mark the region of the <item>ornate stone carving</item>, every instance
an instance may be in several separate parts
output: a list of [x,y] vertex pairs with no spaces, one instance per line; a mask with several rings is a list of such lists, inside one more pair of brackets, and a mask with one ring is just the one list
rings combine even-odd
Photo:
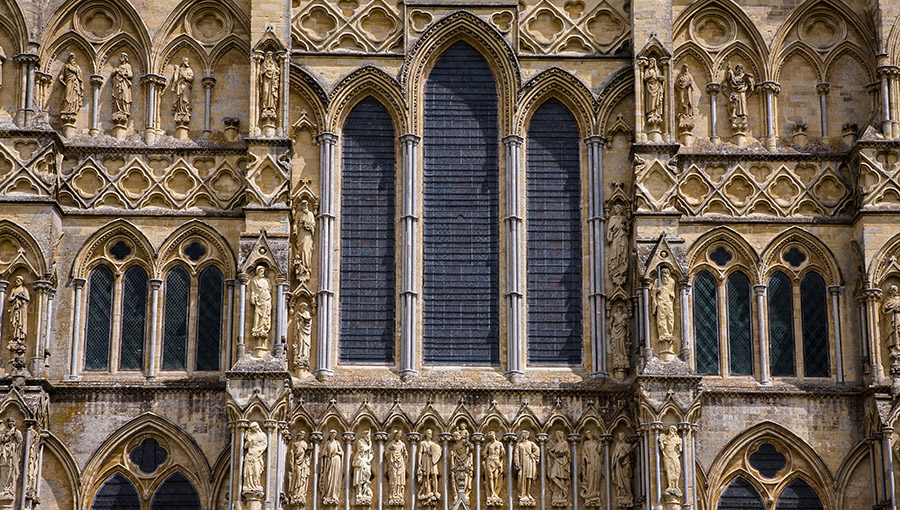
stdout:
[[372,441],[371,430],[366,430],[357,441],[356,451],[352,460],[352,468],[353,472],[352,485],[356,489],[355,498],[356,505],[367,506],[371,504],[372,500],[372,495],[371,483],[372,477],[371,462],[374,457],[372,446]]
[[518,441],[515,446],[514,455],[514,465],[517,471],[518,483],[518,502],[520,506],[535,506],[536,502],[531,493],[532,484],[538,475],[538,467],[540,460],[540,451],[538,445],[531,441],[529,431],[525,430],[520,432]]
[[0,432],[0,468],[2,476],[2,485],[0,485],[0,501],[14,499],[17,492],[17,486],[20,470],[20,462],[22,458],[23,436],[22,432],[18,430],[15,420],[11,417],[6,419],[3,429]]
[[898,340],[900,340],[900,291],[896,285],[891,285],[884,295],[882,309],[887,318],[888,329],[886,331],[886,343],[890,349],[892,356],[900,354],[900,347],[898,347]]
[[427,429],[424,434],[424,438],[420,445],[420,452],[417,470],[417,480],[419,484],[419,490],[418,497],[420,502],[425,505],[435,505],[441,496],[439,482],[439,463],[441,456],[441,447],[437,443],[433,441],[433,433],[431,429]]
[[293,346],[295,368],[301,369],[305,369],[309,368],[309,361],[311,341],[312,323],[312,316],[309,303],[301,299],[296,306],[296,311],[293,315],[296,323],[296,337]]
[[665,98],[665,79],[660,69],[656,58],[650,58],[645,61],[641,61],[641,65],[643,69],[643,83],[645,91],[645,112],[648,132],[659,132],[662,126],[663,121]]
[[123,52],[120,56],[119,65],[114,68],[111,74],[113,105],[113,112],[112,117],[113,121],[116,126],[125,126],[130,116],[132,103],[133,70],[127,54]]
[[611,210],[607,225],[607,238],[610,248],[608,263],[608,272],[613,283],[618,286],[623,286],[627,278],[629,266],[628,250],[629,232],[628,217],[625,204],[618,202],[611,204]]
[[603,476],[602,455],[602,447],[594,431],[588,430],[585,434],[585,440],[582,446],[582,472],[581,493],[585,506],[590,507],[602,507],[601,501]]
[[466,428],[464,424],[460,424],[457,429],[452,434],[453,443],[450,452],[451,470],[464,480],[464,489],[467,499],[471,490],[473,466],[473,446]]
[[255,275],[250,283],[250,302],[254,307],[254,318],[251,333],[254,339],[262,339],[262,345],[257,345],[256,350],[266,350],[265,340],[268,338],[271,327],[272,295],[271,290],[271,284],[266,275],[266,268],[262,265],[258,265],[255,269]]
[[316,230],[316,221],[315,216],[310,209],[308,200],[302,200],[300,204],[300,210],[297,214],[294,226],[294,234],[297,250],[294,261],[294,270],[296,278],[302,283],[309,280],[312,266],[312,258],[314,238]]
[[681,439],[677,431],[676,427],[673,425],[669,427],[667,432],[660,434],[658,441],[662,456],[663,465],[667,483],[665,491],[667,495],[678,497],[682,497],[682,492],[679,487],[682,472],[680,458],[682,451]]
[[34,500],[37,496],[38,492],[38,486],[41,482],[40,469],[41,465],[40,452],[41,440],[40,433],[36,427],[32,429],[32,437],[26,462],[26,497]]
[[281,92],[281,69],[272,51],[267,51],[260,66],[259,73],[260,108],[261,124],[267,136],[272,136],[277,123]]
[[506,450],[502,443],[497,437],[496,431],[488,431],[484,454],[484,460],[483,464],[484,468],[486,483],[486,505],[490,507],[503,505],[503,501],[500,496],[500,492],[503,485],[504,465],[504,458]]
[[571,457],[568,443],[561,430],[555,430],[547,447],[548,477],[551,483],[550,487],[551,503],[552,507],[567,507],[568,499],[569,481],[571,477]]
[[660,268],[658,278],[654,280],[652,294],[652,307],[651,312],[655,316],[659,343],[660,357],[665,361],[670,361],[675,358],[674,345],[675,339],[674,335],[675,317],[676,284],[669,268],[664,266]]
[[190,98],[194,76],[194,72],[190,65],[189,59],[184,57],[180,66],[173,66],[173,75],[170,83],[174,93],[173,110],[174,118],[176,125],[185,128],[190,121],[192,111],[191,100]]
[[405,502],[405,492],[407,481],[407,473],[408,451],[399,430],[394,430],[392,434],[392,438],[386,447],[385,456],[385,462],[387,467],[388,489],[388,506],[403,506]]
[[300,431],[291,443],[288,453],[287,464],[289,470],[287,478],[287,487],[284,495],[286,503],[303,507],[305,506],[310,470],[310,462],[311,446],[306,439],[306,432]]
[[[689,69],[687,64],[682,64],[681,69],[675,79],[674,85],[678,102],[678,112],[677,117],[682,136],[691,135],[695,124],[694,120],[696,114],[699,101],[700,92]],[[683,142],[688,141],[683,138]]]
[[635,444],[627,440],[625,433],[620,430],[616,436],[616,443],[611,455],[611,459],[612,483],[614,484],[616,497],[615,501],[618,508],[625,509],[632,508],[634,501],[632,488]]
[[82,106],[84,95],[83,71],[76,61],[75,53],[69,53],[67,57],[66,62],[59,74],[59,80],[63,85],[63,93],[60,106],[60,118],[63,124],[67,124],[74,125],[78,113]]
[[631,312],[630,305],[625,299],[617,299],[610,308],[609,316],[609,340],[611,345],[613,366],[617,379],[624,379],[630,367],[630,352],[629,345],[631,341]]
[[24,278],[16,275],[13,288],[9,292],[9,307],[8,311],[11,337],[6,347],[13,356],[12,365],[13,375],[25,375],[26,362],[25,358],[28,323],[28,307],[30,300],[30,294],[24,283]]
[[342,486],[343,474],[344,469],[343,464],[343,460],[344,452],[335,430],[331,430],[323,447],[321,481],[320,483],[323,500],[323,504],[327,506],[333,506],[339,503]]
[[732,129],[735,135],[745,135],[748,129],[748,122],[747,117],[748,113],[747,100],[748,96],[753,92],[754,86],[754,80],[753,75],[745,72],[742,64],[737,64],[733,71],[729,62],[726,69],[725,85],[728,96],[728,108]]
[[244,452],[242,486],[241,493],[247,501],[259,501],[264,495],[263,479],[265,475],[265,453],[268,447],[268,438],[257,422],[251,422],[244,441]]

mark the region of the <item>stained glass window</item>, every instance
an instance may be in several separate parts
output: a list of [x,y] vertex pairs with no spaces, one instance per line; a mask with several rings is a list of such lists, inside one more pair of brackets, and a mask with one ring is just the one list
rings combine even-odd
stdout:
[[166,478],[156,491],[151,501],[150,510],[198,510],[201,508],[198,493],[190,481],[181,472],[176,472]]
[[114,278],[111,270],[105,265],[99,265],[91,271],[88,284],[87,319],[85,342],[85,370],[107,370],[109,366],[110,336],[111,332],[113,285]]
[[802,278],[800,287],[801,297],[801,308],[803,347],[804,373],[806,377],[826,377],[830,375],[828,329],[828,323],[826,297],[826,287],[824,279],[817,272],[809,272]]
[[167,460],[168,456],[167,450],[161,446],[157,440],[153,438],[146,438],[136,447],[129,453],[129,458],[143,473],[150,474],[154,472],[161,465]]
[[209,266],[200,273],[198,284],[198,305],[196,356],[196,371],[214,371],[220,369],[220,361],[223,303],[223,274],[216,266]]
[[786,465],[786,457],[778,451],[775,446],[770,443],[762,443],[755,452],[751,453],[748,457],[750,465],[759,472],[762,476],[770,479],[775,477]]
[[146,271],[138,266],[133,266],[125,272],[123,281],[121,337],[120,361],[119,370],[141,370],[143,365],[143,355],[146,330],[148,279]]
[[180,267],[175,267],[168,272],[165,282],[165,297],[162,370],[184,370],[186,366],[186,353],[188,326],[188,307],[190,288],[190,279],[186,270]]
[[120,473],[117,473],[105,481],[94,497],[90,510],[141,510],[141,501],[136,489],[127,477]]
[[779,497],[775,509],[778,510],[821,510],[824,508],[816,492],[806,481],[801,478],[797,478],[790,483],[783,491]]
[[727,281],[728,307],[728,329],[730,369],[730,375],[753,375],[753,352],[751,314],[751,298],[750,281],[744,273],[737,271],[730,274]]
[[794,358],[793,296],[792,296],[793,289],[790,278],[782,272],[776,272],[769,278],[767,291],[768,309],[768,320],[771,366],[771,376],[792,376],[796,375]]
[[717,505],[717,510],[765,510],[765,506],[761,497],[758,492],[749,481],[742,477],[738,476],[727,485],[726,489],[722,492]]
[[701,271],[694,277],[693,288],[693,314],[696,349],[696,369],[699,374],[719,374],[719,333],[717,315],[717,287],[715,277],[709,271]]

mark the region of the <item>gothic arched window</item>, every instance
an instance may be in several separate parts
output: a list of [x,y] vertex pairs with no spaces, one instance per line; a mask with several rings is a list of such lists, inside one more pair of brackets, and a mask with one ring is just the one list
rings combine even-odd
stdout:
[[162,361],[162,370],[185,370],[187,364],[188,311],[190,288],[190,278],[186,270],[179,266],[177,266],[168,271],[165,281],[165,298]]
[[114,276],[112,270],[107,266],[103,264],[97,266],[92,270],[88,279],[87,320],[85,339],[85,360],[84,365],[86,370],[105,370],[109,369],[111,331],[112,323],[113,291]]
[[728,313],[729,365],[730,375],[753,375],[753,346],[751,312],[751,290],[750,281],[742,271],[735,271],[729,275],[727,279]]
[[[91,271],[88,281],[87,320],[85,335],[85,370],[139,371],[143,368],[145,340],[147,334],[148,292],[149,294],[147,270],[138,265],[133,265],[127,269],[118,281],[111,269],[105,264],[100,264]],[[122,317],[117,323],[112,319],[117,316]],[[118,342],[114,345],[110,340],[117,337]],[[115,366],[110,366],[110,360],[115,360]]]
[[775,508],[775,510],[823,510],[823,506],[816,492],[806,481],[801,478],[797,478],[791,481],[778,498]]
[[693,317],[696,348],[696,369],[699,374],[719,374],[719,340],[717,288],[716,278],[708,271],[702,270],[693,279]]
[[726,488],[722,493],[716,507],[717,510],[765,510],[765,506],[759,493],[753,485],[743,477],[738,476],[728,484]]
[[220,359],[222,331],[224,281],[222,271],[214,265],[210,265],[201,270],[197,276],[191,276],[184,267],[177,265],[167,271],[164,282],[164,297],[161,369],[165,371],[216,371],[221,369]]
[[151,501],[150,510],[197,510],[201,509],[199,496],[192,483],[181,473],[176,471],[176,472],[168,476],[156,490]]
[[778,271],[770,276],[767,289],[768,310],[769,349],[771,361],[771,376],[792,376],[796,375],[794,359],[795,340],[794,331],[793,288],[790,278],[784,272]]
[[828,319],[825,281],[819,274],[813,271],[803,276],[800,283],[802,330],[803,346],[804,376],[809,377],[826,377],[830,375],[828,331]]
[[108,479],[107,479],[95,495],[91,506],[91,510],[141,510],[141,500],[136,489],[129,479],[121,473],[117,473]]
[[196,353],[196,360],[195,367],[197,371],[215,371],[220,369],[223,308],[224,276],[221,270],[215,266],[209,266],[200,273],[198,281],[198,307]]

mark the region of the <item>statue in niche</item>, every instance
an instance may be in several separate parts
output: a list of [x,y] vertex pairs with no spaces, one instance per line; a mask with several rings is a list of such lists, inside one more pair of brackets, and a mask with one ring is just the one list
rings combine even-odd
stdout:
[[297,243],[297,253],[294,260],[294,269],[296,278],[301,282],[305,282],[309,280],[311,273],[313,244],[316,228],[316,220],[314,214],[309,208],[309,202],[303,199],[300,204],[300,210],[297,215],[294,227],[295,242]]
[[538,465],[540,461],[540,449],[534,442],[530,440],[530,432],[524,429],[520,434],[514,450],[514,465],[518,473],[518,501],[520,506],[535,506],[536,502],[531,493],[532,482],[536,479],[538,472]]
[[20,467],[20,460],[22,456],[23,435],[16,426],[15,420],[11,417],[5,420],[4,428],[0,432],[0,468],[2,468],[4,476],[2,486],[0,489],[0,499],[14,498],[16,494],[16,488]]
[[343,476],[343,458],[344,452],[339,441],[335,430],[331,430],[327,439],[323,447],[323,452],[322,456],[323,462],[321,487],[324,505],[337,505],[339,501]]
[[628,252],[629,230],[624,204],[617,202],[612,205],[611,212],[607,225],[607,237],[610,248],[608,267],[610,278],[613,283],[618,286],[623,286],[626,281],[629,267]]
[[900,291],[896,285],[890,285],[884,298],[883,311],[888,318],[889,327],[887,343],[891,350],[892,355],[900,351]]
[[754,82],[753,75],[745,72],[742,64],[737,64],[733,71],[729,62],[726,69],[725,83],[726,91],[728,95],[728,109],[732,128],[735,133],[745,133],[748,128],[747,113],[748,115],[747,98],[753,91],[754,87]]
[[24,284],[24,278],[21,276],[16,276],[14,280],[14,287],[10,290],[8,299],[9,303],[10,329],[12,337],[11,342],[20,343],[24,346],[27,335],[28,309],[28,305],[30,301],[30,294]]
[[361,436],[357,442],[357,448],[352,461],[353,476],[352,483],[356,490],[355,500],[357,505],[364,506],[371,504],[372,496],[371,481],[372,477],[371,462],[374,456],[372,445],[371,431],[367,430]]
[[626,302],[622,300],[618,300],[611,310],[610,317],[610,342],[612,351],[613,365],[617,377],[624,378],[630,366],[629,352],[631,317],[631,312]]
[[113,68],[111,75],[113,103],[113,112],[112,116],[114,124],[123,125],[129,120],[132,103],[133,70],[127,54],[123,52],[120,56],[120,60],[119,65]]
[[64,86],[60,108],[60,116],[64,123],[74,123],[77,115],[82,105],[84,97],[83,72],[80,66],[77,64],[75,54],[70,52],[64,65],[59,75],[59,80]]
[[311,448],[309,444],[306,440],[306,432],[302,431],[294,438],[289,448],[287,462],[289,471],[288,473],[287,488],[285,496],[287,503],[303,507],[306,502],[306,496],[310,471],[310,458]]
[[264,455],[268,446],[268,438],[257,422],[251,422],[250,426],[244,441],[244,462],[242,482],[242,495],[254,498],[260,498],[264,492],[263,484],[262,482],[265,470],[265,460]]
[[667,432],[660,435],[658,439],[659,445],[662,455],[664,471],[666,475],[667,485],[665,493],[672,496],[680,497],[682,493],[679,487],[681,475],[681,469],[680,456],[682,452],[682,443],[676,428],[674,425],[670,425]]
[[602,463],[602,448],[594,431],[588,430],[585,434],[585,439],[582,449],[582,471],[581,494],[585,502],[585,506],[592,507],[601,507],[601,490],[603,478]]
[[40,483],[39,466],[40,468],[40,432],[35,428],[33,428],[33,440],[31,441],[27,459],[26,472],[26,496],[33,499],[36,497],[38,484]]
[[487,483],[487,492],[486,505],[490,507],[503,505],[503,501],[500,496],[500,493],[503,482],[505,449],[501,441],[498,439],[495,431],[489,431],[487,437],[487,442],[485,446],[484,459],[484,463],[485,476]]
[[625,432],[619,431],[616,436],[616,443],[611,456],[612,480],[615,486],[616,496],[616,503],[621,508],[631,508],[634,503],[632,488],[633,478],[633,453],[635,449],[635,444],[627,440]]
[[675,87],[679,104],[679,111],[678,116],[679,126],[687,130],[694,128],[694,117],[696,113],[699,100],[699,90],[690,72],[687,64],[682,64],[681,69],[675,80]]
[[473,449],[474,447],[469,438],[465,425],[462,424],[452,433],[453,445],[450,450],[451,470],[457,474],[457,478],[463,478],[465,482],[465,493],[468,498],[471,489],[473,466]]
[[254,321],[251,333],[254,338],[267,339],[271,326],[271,302],[272,298],[270,282],[266,276],[266,268],[262,265],[258,265],[255,269],[255,276],[250,283],[250,303],[255,306],[254,313]]
[[404,497],[407,480],[407,463],[408,453],[406,445],[403,441],[399,430],[393,430],[392,439],[386,447],[385,458],[387,467],[388,489],[388,506],[403,506],[405,502]]
[[190,99],[194,75],[188,57],[183,57],[181,66],[173,66],[173,74],[171,82],[174,92],[173,112],[175,123],[184,125],[190,122],[191,114],[191,106]]
[[421,450],[417,470],[417,480],[420,485],[418,497],[421,502],[426,505],[433,505],[440,499],[441,495],[439,488],[439,463],[441,456],[441,448],[437,443],[433,441],[433,433],[431,429],[427,429],[424,434],[424,438],[420,444]]
[[555,430],[547,446],[548,458],[548,477],[550,481],[551,505],[554,507],[567,507],[568,492],[571,468],[571,457],[568,444],[561,430]]
[[652,304],[652,312],[656,317],[657,332],[661,348],[661,355],[674,355],[673,346],[674,342],[675,306],[675,282],[668,267],[662,267],[659,272],[659,278],[653,283]]
[[260,110],[263,118],[277,118],[277,113],[280,95],[281,79],[281,70],[276,61],[273,52],[269,51],[265,55],[260,72],[259,82],[260,90]]
[[293,347],[295,355],[295,364],[297,368],[308,368],[309,364],[312,324],[312,317],[308,303],[301,300],[297,306],[297,311],[295,315],[297,331],[297,337]]
[[652,130],[656,129],[658,130],[663,121],[664,103],[664,79],[656,58],[650,58],[643,64],[644,68],[643,79],[646,92],[646,99],[645,108],[648,127]]

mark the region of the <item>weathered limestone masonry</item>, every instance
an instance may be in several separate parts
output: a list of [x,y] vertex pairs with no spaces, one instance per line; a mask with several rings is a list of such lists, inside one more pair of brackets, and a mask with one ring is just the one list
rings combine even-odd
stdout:
[[532,510],[897,509],[900,486],[900,0],[792,0],[779,3],[708,0],[0,0],[0,510],[281,510]]

